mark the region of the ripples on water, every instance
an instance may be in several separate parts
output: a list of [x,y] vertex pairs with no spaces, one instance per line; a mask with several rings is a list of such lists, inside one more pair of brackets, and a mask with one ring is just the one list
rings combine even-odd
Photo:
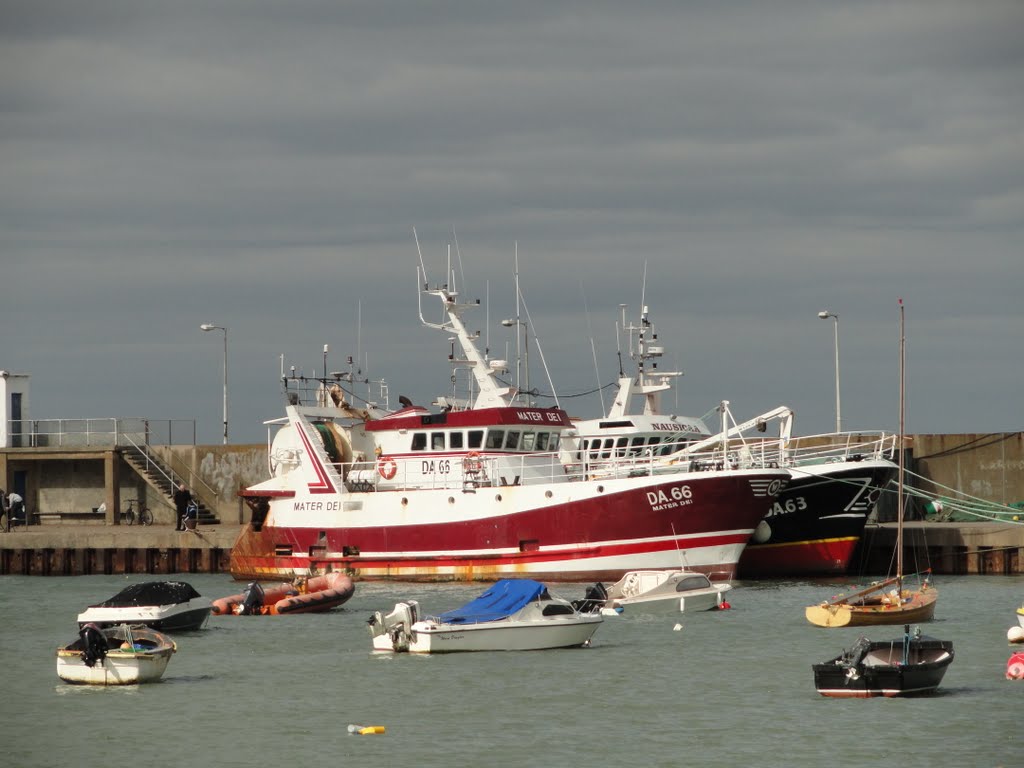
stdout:
[[[733,610],[677,616],[630,615],[604,621],[590,648],[533,652],[460,654],[429,657],[372,654],[365,621],[374,610],[389,610],[398,599],[419,599],[423,611],[434,613],[453,608],[480,593],[484,586],[361,583],[347,605],[328,614],[275,617],[212,617],[206,630],[174,636],[180,647],[160,684],[111,688],[68,686],[55,677],[55,648],[77,636],[76,613],[144,577],[97,576],[58,578],[0,576],[3,762],[12,766],[273,766],[286,765],[545,766],[902,766],[1007,766],[1024,764],[1020,722],[1024,682],[1003,679],[1010,650],[1005,636],[1024,597],[1024,579],[1017,577],[939,577],[940,597],[935,619],[924,632],[955,641],[956,657],[937,696],[919,699],[831,700],[815,693],[810,665],[852,645],[860,633],[875,638],[898,637],[901,627],[826,630],[810,626],[803,618],[803,606],[843,590],[835,583],[786,582],[740,583],[729,595]],[[237,592],[240,585],[223,576],[179,575],[211,599]],[[348,724],[387,726],[383,736],[350,736]],[[584,585],[552,585],[552,591],[566,597],[582,597]]]

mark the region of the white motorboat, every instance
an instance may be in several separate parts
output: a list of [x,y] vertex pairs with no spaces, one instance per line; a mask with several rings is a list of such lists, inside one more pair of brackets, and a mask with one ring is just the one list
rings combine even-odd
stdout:
[[187,582],[146,582],[131,585],[107,600],[89,607],[77,617],[79,628],[92,623],[102,628],[125,624],[146,626],[152,629],[167,632],[186,631],[199,629],[205,624],[212,610],[211,600],[203,597]]
[[604,608],[616,609],[622,608],[628,611],[645,611],[693,612],[713,610],[721,607],[724,601],[723,595],[733,587],[727,582],[712,582],[706,574],[685,570],[644,570],[628,572],[617,582],[608,588]]
[[440,653],[470,651],[515,651],[586,646],[604,618],[600,614],[579,612],[570,601],[552,597],[543,583],[525,579],[498,581],[476,599],[457,609],[420,620],[417,601],[400,602],[390,614],[375,613],[368,622],[375,651],[394,651],[416,653]]
[[144,626],[122,625],[103,629],[93,624],[87,624],[80,629],[78,640],[57,649],[57,674],[64,681],[76,684],[107,685],[130,685],[157,681],[162,677],[171,657],[177,650],[176,644],[168,636]]

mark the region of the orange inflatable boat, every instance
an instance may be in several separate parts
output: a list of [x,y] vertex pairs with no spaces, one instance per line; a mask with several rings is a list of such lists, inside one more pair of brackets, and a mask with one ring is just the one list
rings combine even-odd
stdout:
[[212,601],[212,614],[217,615],[279,615],[326,611],[344,604],[354,593],[354,585],[351,578],[340,572],[333,572],[322,576],[296,579],[294,583],[281,583],[273,585],[262,585],[257,582],[250,583],[244,592]]

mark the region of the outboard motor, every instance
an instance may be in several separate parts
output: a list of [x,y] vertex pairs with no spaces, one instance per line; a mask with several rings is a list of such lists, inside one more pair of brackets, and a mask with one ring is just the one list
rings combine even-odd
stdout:
[[245,591],[243,600],[239,605],[237,611],[239,615],[260,615],[264,603],[265,593],[261,585],[257,582],[252,582],[247,587]]
[[[397,652],[403,652],[408,650],[412,625],[418,620],[418,601],[411,601],[397,603],[391,613],[384,615],[379,611],[374,613],[367,622],[371,637],[376,638],[386,635],[393,650]],[[379,650],[386,650],[378,647],[375,642],[375,647]]]
[[79,632],[83,649],[83,660],[86,666],[91,668],[98,662],[102,662],[106,655],[108,646],[107,641],[105,636],[96,624],[88,623],[81,628]]
[[846,671],[845,673],[848,680],[853,681],[858,680],[863,670],[863,661],[870,651],[870,641],[865,637],[861,636],[853,648],[848,651],[844,651],[843,657],[839,660]]
[[606,603],[608,598],[607,590],[601,581],[587,588],[583,599],[572,601],[573,606],[579,613],[592,613],[600,611]]

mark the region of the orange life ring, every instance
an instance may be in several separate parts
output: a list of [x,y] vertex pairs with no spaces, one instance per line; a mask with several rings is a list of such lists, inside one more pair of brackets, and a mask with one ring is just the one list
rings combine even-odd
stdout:
[[389,456],[381,456],[378,458],[377,467],[378,471],[382,478],[386,480],[391,480],[396,476],[398,468],[395,460]]

